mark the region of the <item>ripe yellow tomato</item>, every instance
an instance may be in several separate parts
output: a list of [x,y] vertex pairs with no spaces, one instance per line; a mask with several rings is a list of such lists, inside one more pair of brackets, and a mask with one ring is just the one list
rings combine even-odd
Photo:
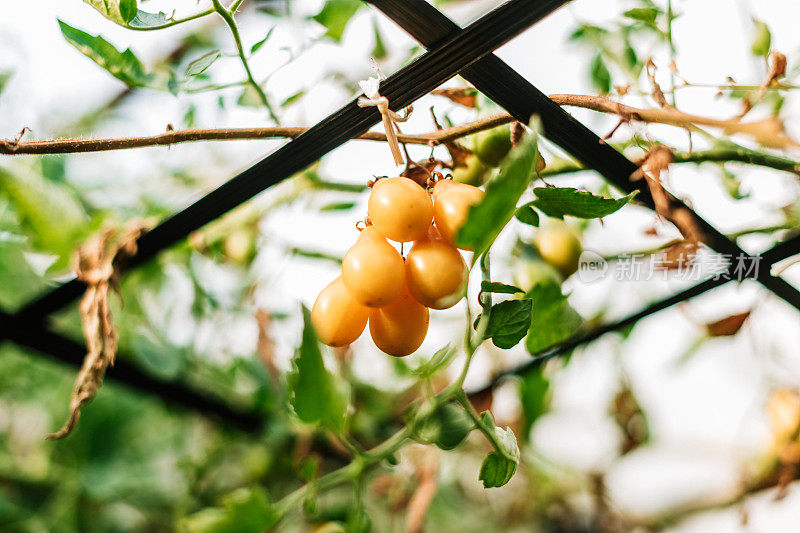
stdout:
[[440,180],[435,185],[433,191],[434,204],[433,209],[436,226],[443,237],[456,247],[455,240],[458,232],[466,221],[471,206],[480,203],[483,198],[484,193],[480,188],[450,180]]
[[378,348],[388,355],[399,357],[407,356],[417,350],[424,340],[427,333],[429,322],[429,310],[413,298],[406,287],[400,296],[390,304],[384,307],[371,310],[369,318],[369,328],[372,339]]
[[340,276],[323,289],[318,296],[311,311],[311,321],[320,341],[327,345],[335,347],[344,346],[354,342],[364,330],[369,316],[369,309],[361,305],[351,297]]
[[356,243],[344,256],[342,266],[342,277],[344,284],[351,295],[358,303],[368,307],[380,307],[388,304],[400,295],[404,285],[405,273],[404,261],[398,251],[390,245],[374,226],[367,226],[361,233]]
[[577,271],[582,250],[582,245],[574,231],[565,224],[554,224],[554,225],[539,229],[534,237],[533,242],[543,259],[557,270],[565,280]]
[[406,261],[406,278],[409,290],[415,299],[427,307],[435,309],[445,309],[453,306],[463,297],[467,284],[468,270],[461,253],[441,236],[438,230],[431,226],[426,237],[415,242],[408,254]]
[[374,185],[368,201],[368,215],[375,228],[386,237],[392,240],[400,242],[409,242],[424,236],[432,220],[433,214],[433,206],[428,192],[415,182],[405,177],[380,178]]

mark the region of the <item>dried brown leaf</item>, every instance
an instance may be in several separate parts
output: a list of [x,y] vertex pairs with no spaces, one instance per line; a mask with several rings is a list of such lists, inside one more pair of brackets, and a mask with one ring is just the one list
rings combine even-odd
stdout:
[[651,95],[658,105],[663,108],[670,108],[670,107],[660,86],[655,79],[655,75],[657,68],[651,57],[646,64],[646,72],[651,85]]
[[750,315],[751,311],[746,311],[746,312],[735,314],[713,322],[708,323],[705,325],[708,335],[713,337],[726,336],[734,336],[741,328]]
[[663,250],[659,255],[656,267],[661,270],[680,270],[692,266],[696,258],[696,254],[699,247],[698,242],[684,241],[670,246]]
[[74,429],[78,421],[81,409],[92,401],[100,387],[107,367],[113,365],[117,347],[117,337],[109,304],[109,294],[111,289],[117,290],[120,273],[128,259],[136,253],[138,238],[145,232],[145,225],[139,222],[130,223],[120,235],[116,230],[107,229],[78,248],[75,257],[75,267],[78,279],[84,282],[87,287],[79,306],[83,333],[86,340],[87,350],[83,364],[76,379],[70,402],[70,414],[64,425],[59,431],[46,435],[46,439],[60,439],[69,435]]
[[469,108],[475,108],[477,104],[477,89],[470,87],[461,87],[457,88],[441,88],[435,89],[430,93],[432,94],[445,97],[457,104]]

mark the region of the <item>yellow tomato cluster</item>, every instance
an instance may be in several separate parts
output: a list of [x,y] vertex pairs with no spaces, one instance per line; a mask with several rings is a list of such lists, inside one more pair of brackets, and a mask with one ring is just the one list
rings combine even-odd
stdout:
[[[468,268],[455,243],[455,237],[466,220],[470,206],[482,201],[483,191],[473,186],[441,178],[429,191],[410,179],[404,177],[380,178],[373,186],[368,203],[369,224],[361,232],[356,242],[344,256],[341,275],[321,291],[314,304],[311,314],[312,323],[320,340],[330,346],[342,346],[354,342],[369,324],[370,335],[377,347],[387,354],[399,357],[409,355],[418,349],[427,334],[429,322],[429,309],[445,309],[453,306],[463,297],[467,284]],[[389,240],[402,243],[414,242],[406,257],[402,257]]]

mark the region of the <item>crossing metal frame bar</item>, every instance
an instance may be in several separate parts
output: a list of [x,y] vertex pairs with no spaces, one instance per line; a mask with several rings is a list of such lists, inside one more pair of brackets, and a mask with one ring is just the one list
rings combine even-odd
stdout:
[[[381,83],[381,93],[389,99],[391,108],[398,111],[458,74],[524,124],[535,114],[541,120],[543,135],[626,194],[638,189],[637,201],[654,211],[653,197],[643,180],[633,181],[629,178],[639,167],[593,133],[500,59],[492,52],[569,1],[565,0],[509,0],[462,29],[424,0],[363,0],[385,14],[424,46],[428,51]],[[376,108],[359,108],[355,99],[302,134],[140,237],[138,251],[127,268],[138,267],[201,227],[272,186],[296,174],[332,150],[363,133],[381,120]],[[86,288],[82,282],[73,278],[26,304],[15,313],[0,312],[0,340],[9,340],[79,367],[85,350],[81,345],[53,330],[47,318],[76,300]],[[238,409],[188,385],[148,375],[126,360],[124,354],[108,372],[108,379],[162,397],[167,403],[195,410],[246,430],[258,431],[265,420],[265,415]],[[638,320],[728,282],[729,276],[706,280],[679,293],[652,304],[638,312],[575,337],[536,356],[527,364],[507,370],[493,381],[509,375],[519,375],[604,334],[634,324]],[[756,258],[761,264],[754,279],[792,306],[800,310],[800,291],[781,278],[770,274],[771,265],[800,251],[800,236],[794,236]],[[733,257],[753,257],[671,194],[668,199],[673,208],[687,208],[711,249]]]

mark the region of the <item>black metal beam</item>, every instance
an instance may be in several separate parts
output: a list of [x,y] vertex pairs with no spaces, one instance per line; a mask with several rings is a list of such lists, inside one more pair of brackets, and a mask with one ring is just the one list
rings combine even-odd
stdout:
[[[655,210],[653,199],[644,180],[631,181],[630,177],[639,167],[593,133],[495,55],[490,54],[462,71],[461,75],[472,83],[476,88],[501,106],[523,123],[528,123],[533,115],[539,116],[545,136],[572,155],[588,168],[594,169],[618,188],[628,193],[638,189],[637,200]],[[424,46],[434,48],[460,31],[460,27],[424,0],[365,0],[384,13]],[[697,226],[705,234],[707,244],[718,253],[730,255],[734,259],[749,256],[745,251],[671,194],[670,201],[673,208],[685,208],[691,213]],[[800,291],[779,278],[767,274],[758,277],[758,281],[796,308],[800,310]]]
[[[156,377],[143,371],[127,358],[122,353],[107,371],[106,380],[120,384],[129,389],[146,393],[161,398],[167,405],[190,410],[211,418],[223,425],[229,425],[250,432],[259,432],[270,416],[240,408],[237,408],[215,397],[212,391],[199,390],[182,383]],[[77,367],[82,366],[87,347],[45,327],[18,322],[8,315],[0,311],[0,318],[5,318],[7,327],[2,332],[7,339],[25,347],[30,348],[56,361]]]
[[[300,171],[343,143],[365,132],[380,120],[380,115],[376,108],[360,108],[355,99],[276,151],[185,209],[164,221],[139,239],[137,255],[130,261],[130,268],[140,265],[201,227],[268,188]],[[509,0],[459,32],[452,32],[435,47],[381,83],[381,94],[389,99],[392,109],[402,109],[454,76],[460,71],[508,41],[568,1],[566,0]],[[64,307],[79,297],[85,289],[83,282],[73,279],[26,305],[16,315],[27,321],[39,322],[46,316]]]

